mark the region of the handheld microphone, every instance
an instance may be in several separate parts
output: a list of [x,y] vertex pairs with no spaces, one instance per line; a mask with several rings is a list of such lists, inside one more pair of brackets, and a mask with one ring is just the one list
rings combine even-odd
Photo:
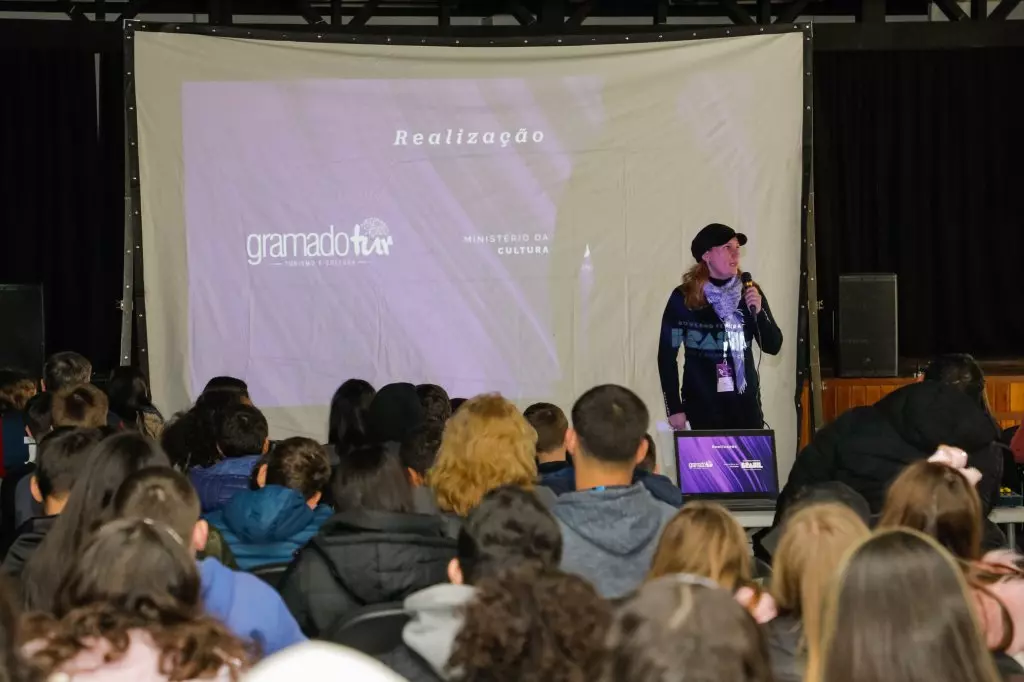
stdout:
[[[755,286],[751,274],[748,272],[742,272],[740,277],[743,285],[743,289],[745,290],[749,287]],[[751,313],[751,314],[755,314],[755,309],[753,305],[747,307]]]

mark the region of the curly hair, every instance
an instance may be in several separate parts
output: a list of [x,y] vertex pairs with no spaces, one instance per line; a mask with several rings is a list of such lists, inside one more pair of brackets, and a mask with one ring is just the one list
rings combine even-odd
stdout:
[[93,537],[61,585],[52,616],[43,615],[29,621],[30,630],[45,643],[31,654],[31,662],[49,676],[60,671],[61,667],[100,641],[100,646],[109,647],[103,658],[107,664],[123,659],[139,632],[148,637],[160,652],[159,672],[174,681],[214,676],[227,667],[234,680],[251,656],[242,643],[222,623],[204,614],[199,576],[194,560],[173,530],[150,520],[124,519],[104,525]]
[[14,410],[18,411],[24,410],[29,399],[37,394],[37,386],[35,381],[21,372],[10,370],[0,370],[0,413]]
[[464,516],[479,503],[485,493],[501,485],[512,484],[532,489],[538,476],[535,458],[536,432],[511,402],[496,393],[476,396],[465,403],[455,412],[445,428],[435,465],[428,473],[427,483],[434,491],[438,506],[442,511]]
[[611,621],[611,607],[584,578],[552,569],[538,570],[530,565],[501,572],[478,583],[476,597],[466,606],[464,625],[455,640],[448,668],[462,682],[496,682],[506,680],[544,680],[548,682],[589,682],[600,658],[604,639]]

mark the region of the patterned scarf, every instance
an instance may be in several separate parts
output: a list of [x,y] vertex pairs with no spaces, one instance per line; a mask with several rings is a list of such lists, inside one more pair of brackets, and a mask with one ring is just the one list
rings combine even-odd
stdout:
[[728,348],[733,360],[734,376],[736,391],[741,394],[745,392],[746,385],[744,358],[746,343],[742,314],[738,308],[742,292],[742,283],[739,276],[735,276],[725,284],[719,287],[710,282],[704,285],[705,296],[724,325],[728,344]]

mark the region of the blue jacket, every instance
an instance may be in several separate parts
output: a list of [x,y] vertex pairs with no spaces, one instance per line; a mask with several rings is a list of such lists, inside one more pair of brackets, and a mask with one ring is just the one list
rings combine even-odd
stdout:
[[281,597],[274,589],[257,577],[247,573],[232,571],[215,559],[207,558],[199,563],[202,597],[208,614],[222,621],[236,636],[248,641],[255,641],[259,646],[263,655],[269,655],[294,644],[306,641],[296,621],[285,605]]
[[221,508],[237,493],[249,489],[252,471],[260,459],[260,454],[240,457],[227,458],[209,467],[193,467],[189,472],[189,477],[199,496],[203,513],[208,513]]
[[[651,473],[641,469],[635,469],[633,483],[641,483],[657,500],[676,507],[682,507],[683,499],[680,489],[667,476]],[[540,485],[549,488],[558,496],[576,491],[575,480],[575,471],[573,467],[565,467],[555,472],[541,477]]]
[[300,492],[278,485],[268,485],[258,490],[247,490],[236,494],[223,508],[206,516],[209,523],[217,528],[230,548],[240,569],[249,570],[262,565],[287,563],[291,561],[295,552],[304,546],[318,531],[320,527],[334,512],[323,504],[314,509],[309,507]]

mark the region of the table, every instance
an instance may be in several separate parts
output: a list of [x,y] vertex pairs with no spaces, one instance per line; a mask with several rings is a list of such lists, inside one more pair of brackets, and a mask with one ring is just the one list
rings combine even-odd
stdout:
[[[1019,507],[995,507],[989,517],[992,522],[1003,527],[1010,547],[1016,548],[1016,524],[1024,522],[1024,506]],[[757,529],[771,527],[775,516],[775,511],[731,511],[732,515],[738,520],[745,529]]]

